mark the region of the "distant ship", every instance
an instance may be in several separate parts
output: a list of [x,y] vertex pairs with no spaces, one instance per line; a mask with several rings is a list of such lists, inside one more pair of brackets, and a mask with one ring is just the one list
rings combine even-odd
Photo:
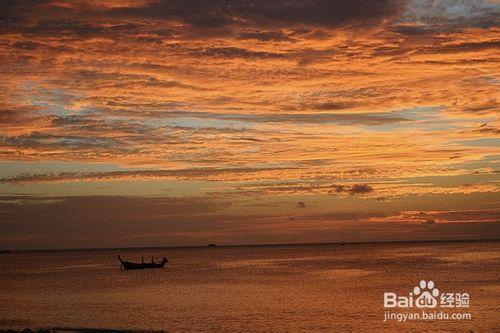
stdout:
[[212,243],[210,244],[208,244],[207,247],[216,247],[217,245]]
[[118,255],[118,258],[121,264],[121,267],[125,270],[145,269],[160,268],[164,268],[165,264],[168,262],[168,258],[163,258],[161,262],[157,263],[158,262],[154,262],[153,257],[151,257],[151,262],[144,262],[144,258],[142,258],[142,262],[140,263],[136,263],[123,260],[122,259],[120,255]]

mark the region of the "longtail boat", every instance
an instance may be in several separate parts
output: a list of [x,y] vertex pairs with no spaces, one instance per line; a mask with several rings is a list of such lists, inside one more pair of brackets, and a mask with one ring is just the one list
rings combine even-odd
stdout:
[[151,257],[151,261],[149,262],[144,262],[144,256],[141,263],[137,263],[128,261],[122,259],[120,255],[118,255],[118,258],[121,264],[121,268],[125,270],[143,269],[160,268],[164,268],[165,264],[169,261],[167,258],[163,258],[161,262],[154,262],[153,257]]

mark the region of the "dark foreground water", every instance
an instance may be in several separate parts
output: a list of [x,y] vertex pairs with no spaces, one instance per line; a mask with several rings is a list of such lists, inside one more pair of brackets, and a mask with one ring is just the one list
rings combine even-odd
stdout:
[[[264,332],[299,331],[364,332],[397,331],[413,332],[434,331],[500,332],[500,242],[459,242],[455,243],[421,243],[274,246],[122,250],[101,250],[0,254],[0,328],[105,328],[109,329],[230,332],[253,331]],[[433,280],[441,292],[467,292],[470,297],[470,308],[447,308],[448,313],[470,313],[472,319],[438,320],[384,321],[383,293],[392,291],[405,296],[422,280]],[[141,255],[167,256],[170,262],[165,270],[122,271],[116,257],[118,252],[127,259],[140,260]],[[414,308],[394,310],[399,311],[422,312]]]

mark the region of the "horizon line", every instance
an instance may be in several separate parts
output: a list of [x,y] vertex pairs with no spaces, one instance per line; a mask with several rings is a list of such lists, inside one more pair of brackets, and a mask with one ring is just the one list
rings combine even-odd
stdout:
[[410,243],[447,243],[458,242],[462,243],[471,242],[499,242],[500,238],[485,238],[481,239],[441,239],[419,240],[402,240],[358,241],[315,242],[309,243],[273,243],[251,244],[226,244],[208,243],[204,245],[190,245],[168,246],[142,246],[120,247],[90,247],[68,248],[48,248],[26,249],[1,249],[0,251],[19,252],[45,252],[68,251],[81,251],[104,250],[123,250],[146,249],[171,249],[194,248],[201,248],[212,247],[211,244],[215,244],[215,247],[238,247],[291,246],[304,246],[327,245],[338,245],[343,244],[347,245],[372,244],[387,244]]

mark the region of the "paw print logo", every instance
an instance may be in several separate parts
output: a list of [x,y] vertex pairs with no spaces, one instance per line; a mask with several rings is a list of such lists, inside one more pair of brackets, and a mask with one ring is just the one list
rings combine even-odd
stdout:
[[416,306],[420,308],[435,308],[437,305],[437,298],[440,294],[439,289],[436,288],[433,281],[427,281],[423,280],[419,282],[419,286],[416,286],[413,291],[414,295],[418,296],[415,302]]

